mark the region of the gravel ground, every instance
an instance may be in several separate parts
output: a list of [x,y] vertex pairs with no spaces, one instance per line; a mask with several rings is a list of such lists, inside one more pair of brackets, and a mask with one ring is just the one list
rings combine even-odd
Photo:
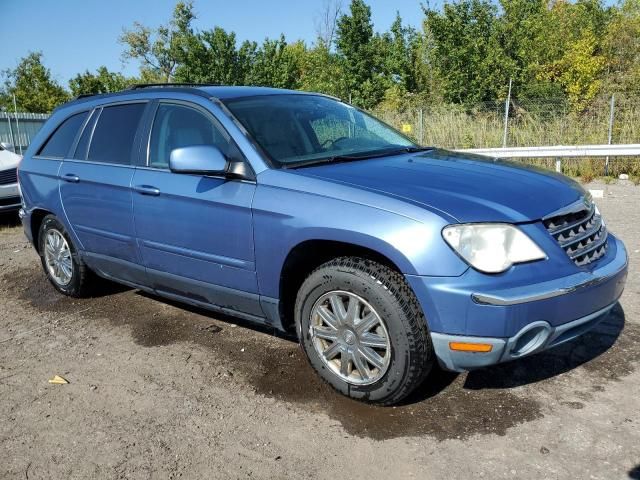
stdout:
[[[626,291],[610,317],[593,332],[553,350],[523,360],[462,375],[433,374],[424,388],[399,408],[369,407],[340,397],[317,380],[293,341],[239,321],[168,302],[129,289],[107,285],[99,297],[83,300],[61,297],[46,282],[36,255],[13,218],[0,219],[0,285],[0,478],[321,478],[543,478],[640,479],[640,300],[640,186],[599,184],[588,186],[605,190],[604,198],[596,200],[611,230],[623,238],[630,253],[630,273]],[[47,382],[56,373],[68,379],[69,385],[51,385]]]

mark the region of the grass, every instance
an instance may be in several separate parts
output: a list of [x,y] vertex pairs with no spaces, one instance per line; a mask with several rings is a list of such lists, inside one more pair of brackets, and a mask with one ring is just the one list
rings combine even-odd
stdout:
[[[493,102],[474,108],[464,108],[458,105],[443,105],[402,110],[375,110],[375,114],[394,126],[410,125],[411,134],[417,141],[422,137],[424,145],[436,145],[449,148],[465,148],[498,147],[502,146],[504,131],[504,103]],[[507,145],[513,146],[573,145],[582,144],[604,144],[608,142],[610,107],[607,99],[600,99],[584,112],[577,113],[569,111],[564,104],[552,101],[531,101],[513,106],[510,112]],[[617,99],[612,136],[612,144],[638,143],[640,137],[640,98]],[[423,114],[422,129],[420,125],[420,109]]]
[[[493,102],[474,109],[466,109],[457,105],[441,105],[422,108],[422,122],[420,122],[420,109],[390,110],[379,110],[373,113],[400,130],[403,126],[410,129],[409,136],[423,144],[455,149],[467,148],[498,147],[502,146],[504,131],[504,103]],[[532,101],[514,105],[511,109],[507,141],[507,146],[582,145],[608,143],[610,107],[608,98],[600,98],[584,112],[576,113],[569,111],[563,103],[555,101]],[[615,117],[611,143],[617,144],[640,143],[640,98],[616,98]],[[563,172],[570,176],[591,179],[605,174],[605,158],[600,158],[563,159]],[[630,177],[640,177],[640,161],[637,157],[613,158],[609,160],[608,178],[616,179],[620,173],[628,173]],[[527,162],[549,168],[555,168],[555,159],[534,159]]]

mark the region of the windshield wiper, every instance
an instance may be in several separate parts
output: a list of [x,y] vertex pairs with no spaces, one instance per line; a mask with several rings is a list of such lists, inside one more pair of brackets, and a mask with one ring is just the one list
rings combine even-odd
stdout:
[[428,151],[433,150],[434,147],[424,147],[416,146],[412,146],[410,147],[406,147],[402,149],[405,152],[410,153],[414,153],[424,151]]
[[403,153],[413,153],[423,151],[432,150],[432,147],[425,147],[412,146],[408,147],[378,150],[356,155],[337,155],[325,158],[315,159],[293,163],[290,165],[283,165],[283,168],[293,169],[329,163],[343,163],[353,161],[363,160],[395,155]]

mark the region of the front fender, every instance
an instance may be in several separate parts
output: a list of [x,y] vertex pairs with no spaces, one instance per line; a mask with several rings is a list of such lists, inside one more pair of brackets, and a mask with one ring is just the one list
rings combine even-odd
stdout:
[[256,263],[260,293],[265,296],[278,298],[281,272],[289,252],[302,242],[313,240],[337,241],[371,249],[391,260],[402,273],[411,275],[444,276],[460,276],[468,267],[451,250],[442,239],[441,230],[449,222],[432,212],[412,206],[407,206],[412,212],[397,212],[399,200],[389,199],[388,204],[382,205],[387,199],[378,194],[365,192],[369,199],[362,198],[362,192],[354,192],[352,188],[335,184],[331,197],[319,194],[312,184],[323,180],[304,180],[305,185],[259,182],[254,199],[253,207]]

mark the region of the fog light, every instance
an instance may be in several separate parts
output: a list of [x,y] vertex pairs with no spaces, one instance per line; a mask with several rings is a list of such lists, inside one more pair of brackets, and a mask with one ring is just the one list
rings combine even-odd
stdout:
[[449,342],[449,346],[451,350],[457,351],[478,352],[491,352],[493,346],[490,344],[478,343],[456,342]]

